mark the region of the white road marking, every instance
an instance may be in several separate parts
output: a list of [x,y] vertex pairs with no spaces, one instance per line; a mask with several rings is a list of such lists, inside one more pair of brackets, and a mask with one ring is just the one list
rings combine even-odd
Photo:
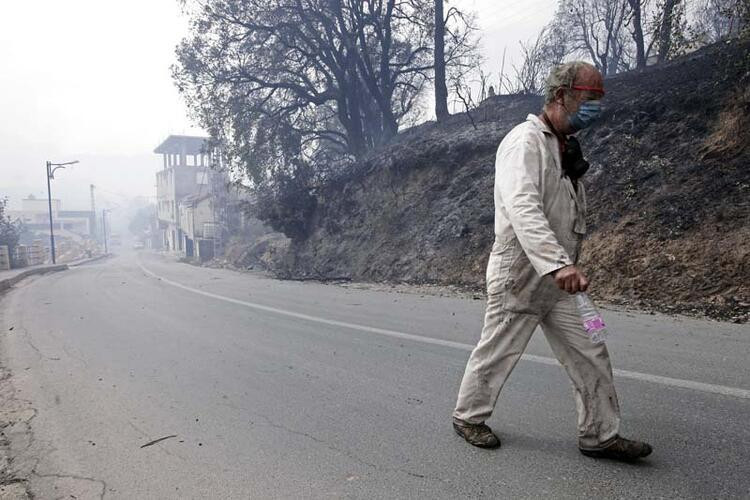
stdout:
[[[139,262],[139,266],[144,273],[158,279],[167,284],[196,294],[239,305],[280,315],[317,323],[340,327],[423,343],[453,348],[470,352],[474,349],[474,345],[412,334],[369,326],[333,320],[241,300],[193,288],[160,276],[146,268]],[[750,399],[750,390],[739,388],[661,376],[625,370],[614,369],[613,373],[617,377],[653,383],[666,386],[682,388],[744,399]],[[552,358],[527,354],[523,354],[521,359],[547,365],[560,366],[558,361]]]

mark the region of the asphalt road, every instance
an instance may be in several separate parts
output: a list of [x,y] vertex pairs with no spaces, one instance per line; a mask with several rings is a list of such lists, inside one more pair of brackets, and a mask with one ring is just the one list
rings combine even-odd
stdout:
[[0,299],[2,364],[12,372],[13,401],[3,403],[27,423],[5,428],[15,456],[11,467],[28,476],[36,498],[294,498],[709,498],[750,497],[750,326],[605,310],[623,415],[623,434],[651,441],[656,453],[637,466],[581,457],[576,448],[574,400],[565,372],[552,363],[542,335],[536,335],[503,392],[490,424],[500,434],[504,446],[494,452],[470,447],[453,433],[449,418],[470,346],[479,338],[483,301],[274,280],[257,275],[194,267],[145,252],[123,256],[23,282]]

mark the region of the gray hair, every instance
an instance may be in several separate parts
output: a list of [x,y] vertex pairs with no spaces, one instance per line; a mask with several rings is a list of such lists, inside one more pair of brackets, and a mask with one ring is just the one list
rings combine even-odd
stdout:
[[585,67],[594,69],[594,66],[584,61],[571,61],[553,67],[545,83],[545,105],[554,101],[556,93],[560,89],[570,89],[574,83],[576,77],[581,69]]

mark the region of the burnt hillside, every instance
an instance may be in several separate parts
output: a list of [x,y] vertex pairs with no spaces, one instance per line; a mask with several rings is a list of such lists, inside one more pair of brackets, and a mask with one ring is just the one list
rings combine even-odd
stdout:
[[[717,44],[667,64],[641,72],[622,74],[607,80],[606,112],[601,124],[581,134],[581,142],[592,167],[585,179],[590,206],[590,233],[584,248],[582,265],[592,279],[592,294],[602,299],[671,311],[698,312],[735,320],[747,319],[750,301],[750,136],[744,123],[750,111],[750,41]],[[529,113],[539,113],[541,99],[527,96],[499,96],[484,102],[472,115],[476,130],[465,114],[453,116],[446,124],[428,123],[403,132],[395,142],[357,165],[357,173],[326,186],[320,193],[308,238],[293,242],[283,272],[287,277],[348,278],[359,280],[461,285],[482,290],[486,260],[493,240],[493,186],[495,150],[503,136]]]

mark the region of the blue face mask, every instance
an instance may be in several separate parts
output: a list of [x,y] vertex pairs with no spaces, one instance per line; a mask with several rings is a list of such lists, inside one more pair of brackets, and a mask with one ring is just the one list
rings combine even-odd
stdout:
[[568,118],[570,125],[574,131],[578,131],[588,127],[599,118],[602,113],[601,100],[590,100],[582,103],[576,113]]

